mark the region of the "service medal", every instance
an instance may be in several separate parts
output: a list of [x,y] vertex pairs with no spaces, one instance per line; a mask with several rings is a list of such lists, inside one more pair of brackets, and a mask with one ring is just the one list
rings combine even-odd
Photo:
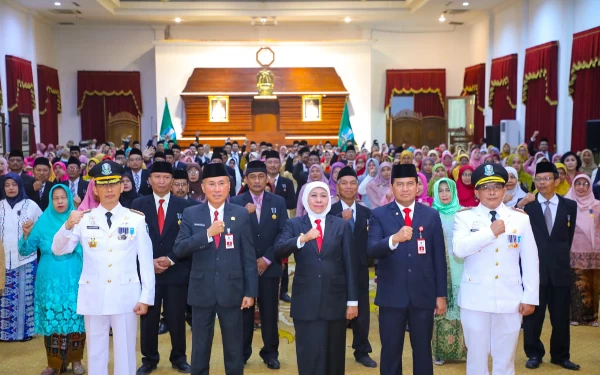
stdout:
[[96,242],[95,238],[91,238],[89,242],[88,243],[89,247],[91,248],[95,248],[97,245],[97,240]]

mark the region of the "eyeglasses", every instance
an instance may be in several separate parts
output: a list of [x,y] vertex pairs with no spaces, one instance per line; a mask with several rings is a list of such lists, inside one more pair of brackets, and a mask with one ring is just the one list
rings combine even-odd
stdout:
[[478,186],[478,190],[487,191],[497,191],[502,190],[504,186],[501,184],[485,184],[479,187]]
[[590,186],[589,182],[585,181],[586,182],[576,182],[575,185],[577,187],[588,187]]
[[534,182],[538,183],[545,182],[549,182],[555,180],[555,178],[553,177],[548,176],[546,177],[536,177],[534,180]]
[[189,172],[188,170],[188,175],[199,175],[200,172],[196,170],[190,170]]
[[129,161],[134,162],[138,162],[142,161],[142,158],[134,158],[130,157],[129,160]]
[[77,166],[70,166],[66,169],[69,171],[76,171],[81,167]]
[[174,185],[172,186],[179,187],[183,187],[187,186],[187,182],[176,182],[172,184]]

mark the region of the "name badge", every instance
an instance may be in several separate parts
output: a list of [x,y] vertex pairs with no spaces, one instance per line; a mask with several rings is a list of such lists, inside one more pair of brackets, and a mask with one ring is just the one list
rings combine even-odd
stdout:
[[426,254],[426,246],[425,239],[423,238],[418,238],[417,241],[417,245],[418,253],[419,255]]
[[233,249],[234,247],[234,239],[233,235],[229,233],[230,229],[228,227],[228,234],[227,234],[224,236],[226,249]]
[[87,226],[87,229],[93,229],[97,230],[100,229],[99,226]]

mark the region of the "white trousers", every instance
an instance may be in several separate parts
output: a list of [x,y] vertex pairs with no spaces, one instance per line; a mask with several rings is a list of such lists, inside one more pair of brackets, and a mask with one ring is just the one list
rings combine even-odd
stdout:
[[138,316],[132,312],[130,313],[111,315],[88,315],[84,316],[86,332],[86,344],[88,355],[88,366],[87,371],[88,375],[108,375],[109,349],[109,333],[111,326],[113,331],[114,375],[136,375],[136,346],[137,338]]
[[489,375],[488,360],[490,353],[493,360],[492,375],[515,375],[515,354],[519,336],[522,316],[518,313],[508,313],[498,314],[475,311],[461,308],[461,319],[467,352],[467,375]]

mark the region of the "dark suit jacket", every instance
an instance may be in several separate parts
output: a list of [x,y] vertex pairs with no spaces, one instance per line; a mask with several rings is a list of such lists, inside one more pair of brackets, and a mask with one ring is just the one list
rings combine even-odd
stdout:
[[[352,249],[357,259],[357,285],[360,291],[368,291],[369,287],[369,276],[367,248],[368,240],[369,219],[371,215],[371,210],[363,205],[356,203],[356,214],[355,225],[353,233],[353,238]],[[332,205],[329,214],[342,218],[342,205],[339,201]]]
[[[82,200],[83,200],[86,194],[89,183],[89,181],[84,181],[83,178],[80,178],[78,183],[77,190],[77,196]],[[66,181],[62,181],[58,183],[61,184],[67,187],[68,189],[70,186],[70,181],[68,180]]]
[[173,165],[173,169],[187,170],[187,164],[182,162],[174,162]]
[[555,219],[551,235],[548,234],[543,213],[543,208],[538,201],[536,196],[536,200],[525,205],[523,209],[529,216],[538,251],[540,276],[540,285],[544,286],[550,284],[554,286],[570,286],[572,282],[572,271],[570,263],[570,252],[575,230],[577,210],[577,206],[575,201],[557,195],[559,202]]
[[279,175],[277,181],[277,185],[275,188],[275,194],[281,197],[285,200],[286,208],[289,210],[295,209],[297,205],[297,196],[295,190],[294,192],[294,187],[293,182],[289,179]]
[[297,189],[296,194],[299,194],[303,185],[307,183],[308,175],[308,173],[304,171],[303,163],[302,162],[298,162],[298,163],[294,165],[292,174],[294,179],[297,183]]
[[[138,193],[144,196],[151,195],[153,191],[151,186],[148,180],[150,176],[150,170],[146,169],[142,169],[142,171],[140,183],[140,187],[138,191]],[[127,168],[127,172],[128,171],[133,174],[133,172],[131,169]],[[132,179],[132,185],[133,183],[135,189],[135,184],[133,180]]]
[[[534,146],[535,146],[535,142],[530,139],[528,143],[528,151],[530,155],[530,156],[534,157],[537,152],[540,152],[540,150],[536,150]],[[550,162],[555,154],[549,151],[548,150],[549,160]]]
[[[395,201],[372,210],[369,224],[368,245],[368,255],[379,260],[378,267],[378,283],[375,304],[382,307],[405,308],[410,305],[416,308],[425,309],[434,309],[436,305],[436,297],[447,297],[447,270],[445,244],[440,216],[437,211],[432,208],[416,203],[412,221],[413,235],[410,241],[399,243],[395,251],[389,249],[389,237],[395,234],[405,223],[398,206]],[[420,226],[424,227],[422,234],[426,244],[426,254],[417,254],[417,240]]]
[[281,259],[288,257],[293,253],[296,263],[291,306],[291,317],[300,320],[340,320],[345,318],[346,309],[348,301],[358,301],[358,290],[356,284],[356,258],[352,251],[352,233],[347,220],[328,215],[326,219],[321,252],[319,254],[316,240],[306,242],[302,248],[298,249],[297,244],[298,237],[303,233],[307,233],[313,227],[308,214],[301,217],[289,219],[275,246],[276,255]]
[[133,201],[130,208],[144,213],[149,233],[153,246],[153,259],[165,256],[171,259],[175,264],[162,273],[155,275],[156,280],[156,284],[188,284],[191,265],[191,260],[185,257],[181,258],[176,255],[172,250],[180,228],[179,221],[182,218],[184,209],[191,206],[191,201],[179,198],[171,194],[166,211],[166,215],[162,234],[159,233],[157,210],[153,194],[148,196],[144,196]]
[[[258,288],[258,275],[254,242],[249,221],[249,216],[246,209],[229,203],[224,203],[224,213],[225,231],[221,236],[219,249],[216,248],[214,241],[208,242],[207,231],[213,222],[208,204],[197,205],[186,208],[183,213],[183,218],[173,251],[178,258],[192,257],[192,267],[190,275],[188,298],[188,304],[192,306],[205,307],[211,307],[217,305],[225,307],[241,306],[243,297],[256,297]],[[234,236],[234,249],[226,249],[225,242],[225,236],[229,229]]]
[[26,195],[38,205],[43,212],[48,206],[50,202],[50,198],[49,194],[51,189],[55,184],[54,182],[48,181],[45,184],[43,193],[41,199],[39,195],[39,191],[35,191],[32,184],[36,181],[32,181],[26,185],[25,184],[25,189]]
[[[258,222],[256,212],[250,214],[250,223],[254,240],[255,250],[257,259],[263,257],[272,262],[263,274],[262,277],[269,277],[280,278],[282,273],[281,260],[275,257],[274,248],[275,241],[278,235],[282,232],[288,217],[285,202],[281,197],[264,191],[262,204],[261,217],[260,223]],[[249,203],[254,203],[250,192],[246,192],[230,199],[230,203],[244,207]]]

